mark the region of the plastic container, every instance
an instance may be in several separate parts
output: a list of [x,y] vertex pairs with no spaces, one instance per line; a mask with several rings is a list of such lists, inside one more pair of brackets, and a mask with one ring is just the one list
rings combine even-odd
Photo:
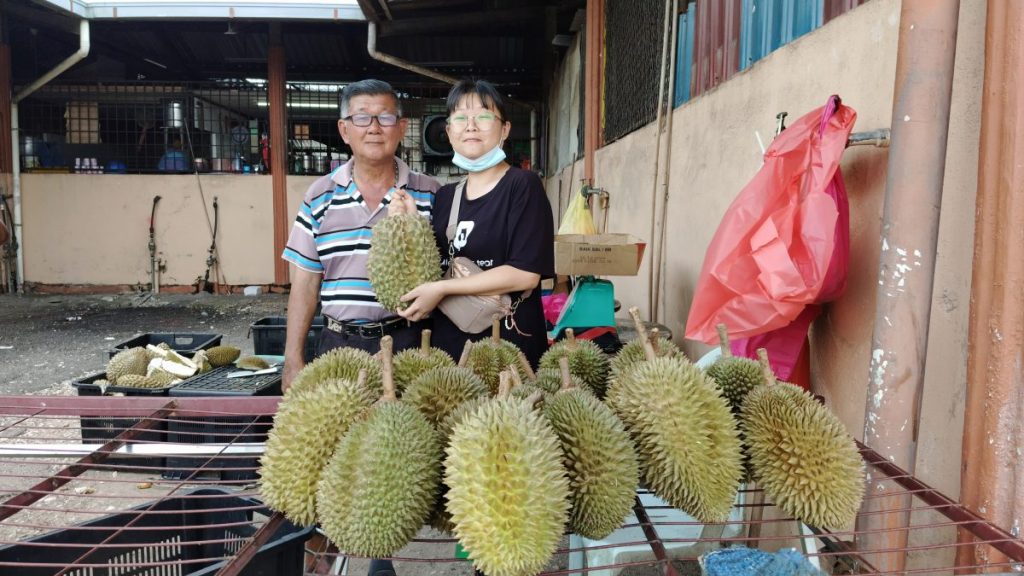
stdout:
[[[81,415],[80,420],[82,443],[105,443],[141,420],[137,418],[110,418],[102,416]],[[109,386],[106,390],[106,394],[118,393],[128,396],[139,396],[154,397],[167,396],[172,386],[161,388],[141,388],[117,386]],[[162,468],[165,460],[159,457],[117,458],[108,457],[105,463],[121,466]],[[93,382],[107,377],[104,371],[72,382],[79,396],[102,396],[100,386]],[[135,443],[144,443],[165,442],[166,436],[167,422],[161,421],[156,423],[149,430],[134,437],[130,442]],[[154,474],[157,470],[148,470]]]
[[[16,574],[20,576],[52,576],[106,539],[111,539],[81,562],[90,564],[122,564],[109,567],[73,568],[64,573],[70,576],[160,576],[173,574],[179,576],[213,576],[227,563],[219,558],[233,555],[258,529],[252,523],[255,514],[269,517],[270,513],[259,501],[246,497],[238,497],[223,489],[201,489],[188,494],[215,496],[203,498],[168,498],[156,504],[151,513],[140,515],[137,511],[149,509],[150,503],[132,510],[99,518],[73,528],[56,531],[0,548],[0,574]],[[241,572],[241,576],[301,576],[303,572],[304,546],[316,527],[300,528],[286,521]],[[128,569],[125,564],[155,564]],[[55,565],[34,567],[24,565],[30,563]]]
[[[272,424],[272,416],[247,417],[178,418],[169,420],[167,437],[169,442],[201,444],[219,444],[265,442]],[[238,370],[234,365],[220,367],[187,380],[172,388],[171,396],[207,397],[281,395],[281,372],[238,378],[227,378],[227,375]],[[167,457],[164,478],[179,479],[187,478],[199,470],[192,478],[214,476],[223,481],[246,481],[257,479],[258,458],[243,456],[209,457]]]
[[[249,327],[253,339],[254,353],[258,355],[283,355],[285,351],[286,332],[287,318],[282,316],[260,318]],[[315,356],[320,334],[326,322],[323,316],[316,316],[313,320],[304,347],[304,357],[306,362],[310,362]]]
[[221,334],[197,333],[146,333],[134,337],[124,342],[117,344],[108,352],[111,358],[119,352],[129,348],[166,343],[174,350],[178,352],[191,354],[203,349],[208,349],[220,344],[223,337]]

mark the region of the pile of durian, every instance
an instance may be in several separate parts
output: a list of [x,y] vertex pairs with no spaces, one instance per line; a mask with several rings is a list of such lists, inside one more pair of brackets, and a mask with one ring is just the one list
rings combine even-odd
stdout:
[[741,482],[748,473],[783,510],[817,527],[842,528],[852,522],[863,493],[863,468],[852,440],[831,413],[794,385],[775,383],[756,361],[756,383],[737,381],[754,372],[738,359],[723,358],[708,374],[693,366],[672,343],[645,334],[633,309],[642,337],[611,359],[591,341],[576,340],[570,331],[542,357],[536,375],[516,346],[500,339],[497,322],[489,340],[468,344],[458,362],[431,346],[425,329],[421,347],[392,355],[390,337],[383,338],[378,356],[352,349],[335,350],[307,364],[283,396],[261,460],[260,489],[265,503],[299,525],[318,524],[344,554],[381,558],[395,555],[426,524],[455,535],[478,570],[490,576],[529,576],[546,568],[566,531],[599,541],[621,526],[632,510],[641,481],[659,497],[705,523],[727,520]]
[[109,360],[106,370],[106,378],[95,381],[104,391],[110,386],[142,388],[161,388],[171,386],[194,375],[207,372],[213,368],[234,363],[240,357],[240,349],[229,346],[218,346],[196,352],[192,358],[188,358],[175,351],[166,343],[151,345],[129,348],[119,352]]

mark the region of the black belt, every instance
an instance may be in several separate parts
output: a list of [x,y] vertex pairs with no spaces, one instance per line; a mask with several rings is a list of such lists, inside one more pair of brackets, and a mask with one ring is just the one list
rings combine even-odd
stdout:
[[359,336],[365,339],[375,339],[380,338],[399,329],[411,326],[411,323],[405,319],[400,317],[376,322],[357,320],[344,320],[340,321],[327,317],[327,328],[334,332],[351,336]]

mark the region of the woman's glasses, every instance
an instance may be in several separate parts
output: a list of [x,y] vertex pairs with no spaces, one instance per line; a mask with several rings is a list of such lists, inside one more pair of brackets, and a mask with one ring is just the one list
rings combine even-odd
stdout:
[[363,114],[353,114],[342,118],[342,120],[351,121],[354,126],[361,127],[366,127],[370,126],[375,118],[381,127],[390,127],[396,125],[399,119],[397,115],[389,113],[382,113],[377,115]]
[[488,130],[493,127],[494,123],[501,119],[494,114],[489,112],[484,112],[472,116],[464,114],[456,114],[448,118],[448,123],[454,130],[462,130],[466,128],[472,119],[479,130]]

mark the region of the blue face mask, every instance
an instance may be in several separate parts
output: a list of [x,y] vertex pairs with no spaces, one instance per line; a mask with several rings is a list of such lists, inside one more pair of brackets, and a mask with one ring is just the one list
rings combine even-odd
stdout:
[[453,158],[453,163],[460,168],[472,173],[484,171],[497,165],[506,159],[506,154],[500,144],[492,150],[475,159],[469,159],[455,151]]

